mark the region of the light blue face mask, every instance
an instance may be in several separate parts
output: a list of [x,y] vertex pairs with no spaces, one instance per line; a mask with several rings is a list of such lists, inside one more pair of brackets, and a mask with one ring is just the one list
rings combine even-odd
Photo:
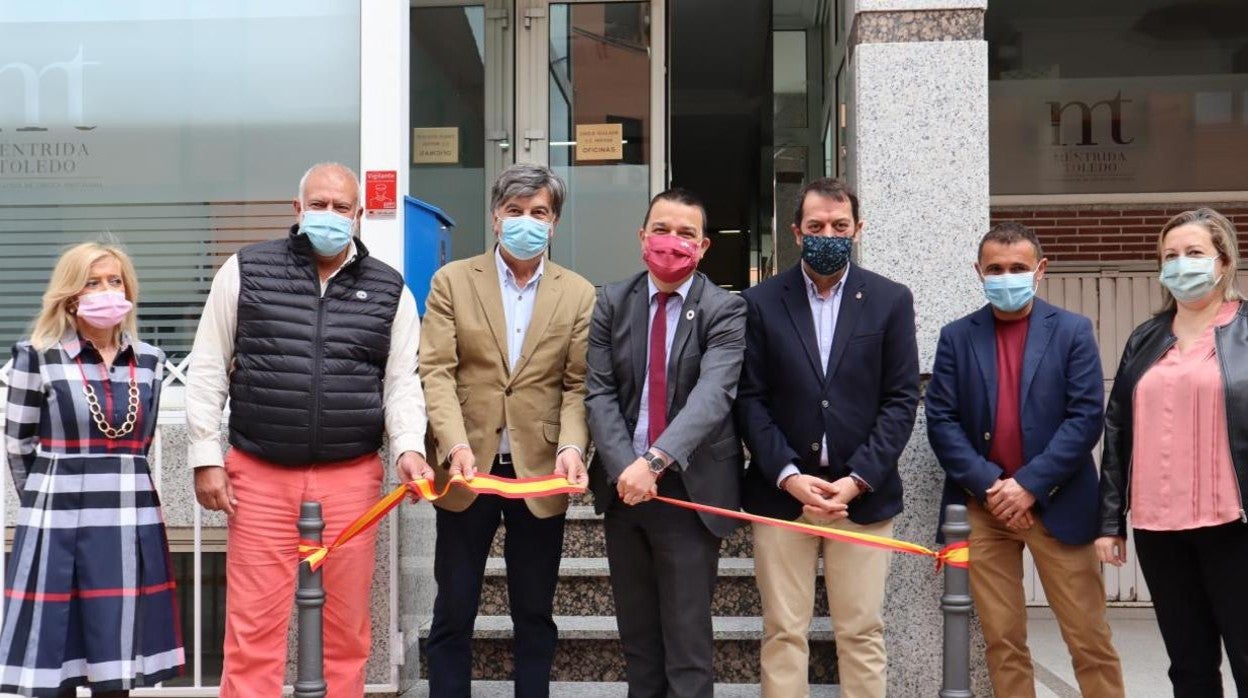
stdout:
[[1162,266],[1160,281],[1179,302],[1193,302],[1202,298],[1212,291],[1220,280],[1214,277],[1215,257],[1191,257],[1181,256],[1166,261]]
[[316,253],[323,257],[334,257],[345,249],[351,240],[355,220],[337,214],[331,211],[313,211],[305,210],[300,225],[300,232],[306,235]]
[[504,248],[513,256],[520,260],[527,260],[532,259],[543,253],[549,242],[550,224],[528,216],[501,218],[501,228],[500,241]]
[[987,275],[983,277],[984,292],[990,304],[997,309],[1003,312],[1015,312],[1025,307],[1035,296],[1034,272],[1011,274]]

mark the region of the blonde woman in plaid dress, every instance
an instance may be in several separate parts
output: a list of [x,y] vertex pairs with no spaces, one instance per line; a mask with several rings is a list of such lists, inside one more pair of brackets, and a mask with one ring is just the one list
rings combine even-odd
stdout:
[[146,458],[155,429],[164,357],[159,349],[136,340],[134,303],[138,292],[133,266],[126,254],[114,247],[88,242],[66,251],[56,265],[30,340],[15,345],[5,418],[5,443],[9,466],[21,503],[5,589],[3,624],[0,628],[0,692],[31,696],[73,696],[77,686],[89,686],[95,696],[125,696],[134,687],[149,686],[180,673],[184,658],[169,551],[159,503]]

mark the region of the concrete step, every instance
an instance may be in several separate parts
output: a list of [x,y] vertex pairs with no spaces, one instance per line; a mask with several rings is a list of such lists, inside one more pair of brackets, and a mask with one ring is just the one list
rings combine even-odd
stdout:
[[[551,682],[550,693],[551,698],[623,698],[627,696],[627,684],[623,682]],[[473,681],[472,690],[473,698],[513,698],[514,689],[511,681]],[[756,684],[717,683],[714,688],[715,698],[757,698],[760,694],[760,687]],[[841,694],[838,685],[810,685],[810,698],[839,698]],[[411,696],[418,698],[426,698],[429,694],[428,681],[420,681],[414,690],[403,694],[404,698]]]
[[[602,529],[602,517],[594,513],[592,505],[574,504],[568,510],[565,528],[562,555],[567,558],[605,557],[605,542]],[[722,542],[720,551],[721,557],[738,558],[753,558],[752,539],[749,526],[738,529]],[[493,542],[490,554],[495,557],[503,557],[503,542],[505,534],[505,525],[500,525]]]
[[[616,682],[624,680],[624,661],[615,618],[611,616],[560,616],[555,618],[559,636],[552,675],[554,681],[575,682],[594,681]],[[716,679],[726,683],[754,684],[759,681],[759,647],[763,628],[761,617],[714,618],[715,659],[714,668]],[[513,633],[511,618],[504,616],[479,616],[475,626],[472,656],[474,680],[509,680],[512,669],[511,644]],[[835,641],[829,618],[815,618],[810,630],[810,660],[809,679],[812,684],[833,684],[837,682]],[[420,630],[422,678],[426,677],[427,663],[424,657],[424,643],[430,627],[427,622]]]
[[[555,614],[569,616],[614,614],[614,602],[610,584],[607,559],[600,558],[565,558],[561,561],[559,585],[555,597]],[[754,571],[754,560],[746,558],[721,558],[719,565],[719,580],[713,601],[712,611],[715,616],[757,616],[762,614],[761,604]],[[502,558],[491,558],[487,561],[486,574],[479,610],[482,615],[507,615],[509,610],[505,563]],[[816,579],[815,616],[828,616],[827,598],[822,582]],[[821,562],[817,574],[822,575]]]

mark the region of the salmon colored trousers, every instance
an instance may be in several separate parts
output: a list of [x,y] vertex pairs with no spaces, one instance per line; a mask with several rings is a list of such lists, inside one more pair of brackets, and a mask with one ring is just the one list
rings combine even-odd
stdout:
[[[297,522],[302,501],[320,501],[325,525],[323,540],[328,542],[379,499],[383,467],[376,453],[348,461],[303,467],[279,466],[232,448],[226,453],[225,466],[237,504],[228,524],[226,614],[223,676],[219,694],[224,698],[280,697],[287,664],[287,636],[299,563]],[[365,666],[370,650],[370,596],[375,560],[376,527],[371,527],[334,552],[321,568],[326,597],[324,609],[324,671],[328,698],[358,698],[363,695]]]

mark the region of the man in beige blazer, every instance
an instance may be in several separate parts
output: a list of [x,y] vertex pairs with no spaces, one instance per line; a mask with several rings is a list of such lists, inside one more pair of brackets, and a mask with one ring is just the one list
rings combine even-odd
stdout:
[[[589,439],[584,403],[588,330],[595,298],[595,288],[582,277],[544,258],[562,207],[566,186],[551,170],[537,165],[516,164],[502,172],[492,188],[492,226],[499,244],[487,254],[449,264],[434,274],[422,324],[421,367],[437,463],[439,489],[456,473],[472,479],[477,472],[524,478],[558,473],[578,484],[587,484],[584,458]],[[506,529],[504,553],[512,621],[515,696],[547,696],[557,633],[552,614],[567,504],[567,495],[521,500],[475,495],[459,487],[437,502],[434,572],[438,587],[427,648],[431,697],[468,697],[471,692],[471,640],[489,547],[501,519]]]

